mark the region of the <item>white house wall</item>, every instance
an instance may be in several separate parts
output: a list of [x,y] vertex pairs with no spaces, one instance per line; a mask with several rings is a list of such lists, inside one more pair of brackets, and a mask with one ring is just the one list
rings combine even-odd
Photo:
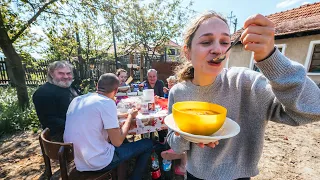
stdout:
[[[305,63],[308,51],[309,45],[311,41],[320,40],[320,33],[319,35],[315,35],[299,37],[284,39],[277,40],[276,39],[275,44],[286,44],[286,46],[285,55],[292,60],[296,61],[304,65]],[[239,67],[250,67],[250,62],[251,54],[253,53],[244,50],[242,44],[238,45],[236,45],[231,51],[228,67],[236,66]],[[320,83],[320,76],[318,75],[310,75],[309,77],[318,83]]]
[[230,56],[229,58],[228,67],[249,67],[251,55],[251,52],[247,51],[245,51],[242,44],[241,44],[234,46],[231,50]]

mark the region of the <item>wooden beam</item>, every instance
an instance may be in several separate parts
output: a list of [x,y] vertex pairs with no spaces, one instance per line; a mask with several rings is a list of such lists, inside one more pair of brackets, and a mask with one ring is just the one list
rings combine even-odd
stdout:
[[143,82],[144,78],[143,80],[144,75],[143,77],[144,65],[144,59],[143,54],[140,54],[140,82]]
[[[133,63],[134,59],[134,55],[132,54],[130,54],[130,59],[129,57],[130,64],[134,64],[134,61]],[[130,75],[129,76],[133,77],[134,76],[133,73],[133,68],[131,65],[130,71]]]

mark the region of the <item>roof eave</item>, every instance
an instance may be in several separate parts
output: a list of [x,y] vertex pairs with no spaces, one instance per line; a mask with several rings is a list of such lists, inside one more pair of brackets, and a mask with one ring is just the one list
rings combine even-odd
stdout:
[[313,29],[304,31],[289,32],[278,34],[275,35],[275,39],[285,39],[289,38],[300,37],[314,35],[320,34],[320,29]]

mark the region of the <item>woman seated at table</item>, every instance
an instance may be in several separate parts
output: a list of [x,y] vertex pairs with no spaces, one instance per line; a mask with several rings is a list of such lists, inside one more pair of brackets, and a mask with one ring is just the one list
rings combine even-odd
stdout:
[[[118,78],[120,83],[119,85],[118,92],[122,93],[126,93],[131,91],[129,86],[126,84],[127,76],[127,71],[123,69],[118,69],[115,74]],[[116,99],[116,103],[117,105],[119,101],[120,102],[121,99],[124,99],[128,97],[126,94],[122,96],[117,96]]]
[[169,91],[177,82],[177,80],[175,76],[171,76],[166,79],[168,84],[168,87],[163,87],[164,97],[167,98],[168,98]]
[[[116,74],[119,79],[120,83],[119,87],[118,92],[130,92],[130,87],[127,83],[126,85],[127,76],[128,78],[127,73],[128,72],[124,69],[118,69],[116,72]],[[120,88],[122,87],[126,87],[127,85],[127,88]]]

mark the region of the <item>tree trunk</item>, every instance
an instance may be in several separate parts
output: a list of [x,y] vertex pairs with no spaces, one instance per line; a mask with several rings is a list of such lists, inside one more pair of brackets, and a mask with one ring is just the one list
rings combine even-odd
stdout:
[[0,10],[0,46],[2,50],[6,57],[5,61],[7,65],[8,75],[12,84],[16,87],[18,99],[19,106],[23,109],[24,109],[29,106],[29,101],[27,89],[26,85],[25,72],[22,65],[22,60],[20,56],[18,54],[13,46],[13,44],[23,33],[40,15],[49,5],[54,3],[59,0],[50,0],[52,1],[47,1],[43,6],[39,8],[37,12],[28,20],[26,24],[24,24],[16,34],[10,39],[7,33],[8,30],[5,27],[3,19],[5,19],[2,13],[1,12],[1,7]]
[[25,76],[25,72],[22,65],[22,60],[20,56],[18,55],[9,38],[4,28],[3,23],[2,25],[0,21],[0,45],[3,52],[6,57],[5,59],[7,67],[5,68],[7,69],[9,78],[12,85],[16,87],[19,105],[22,109],[29,106],[29,101],[26,83]]
[[85,78],[84,65],[84,61],[81,54],[81,46],[79,34],[78,27],[76,24],[76,39],[78,46],[78,51],[77,49],[78,57],[79,67],[80,73],[80,77],[81,81]]

